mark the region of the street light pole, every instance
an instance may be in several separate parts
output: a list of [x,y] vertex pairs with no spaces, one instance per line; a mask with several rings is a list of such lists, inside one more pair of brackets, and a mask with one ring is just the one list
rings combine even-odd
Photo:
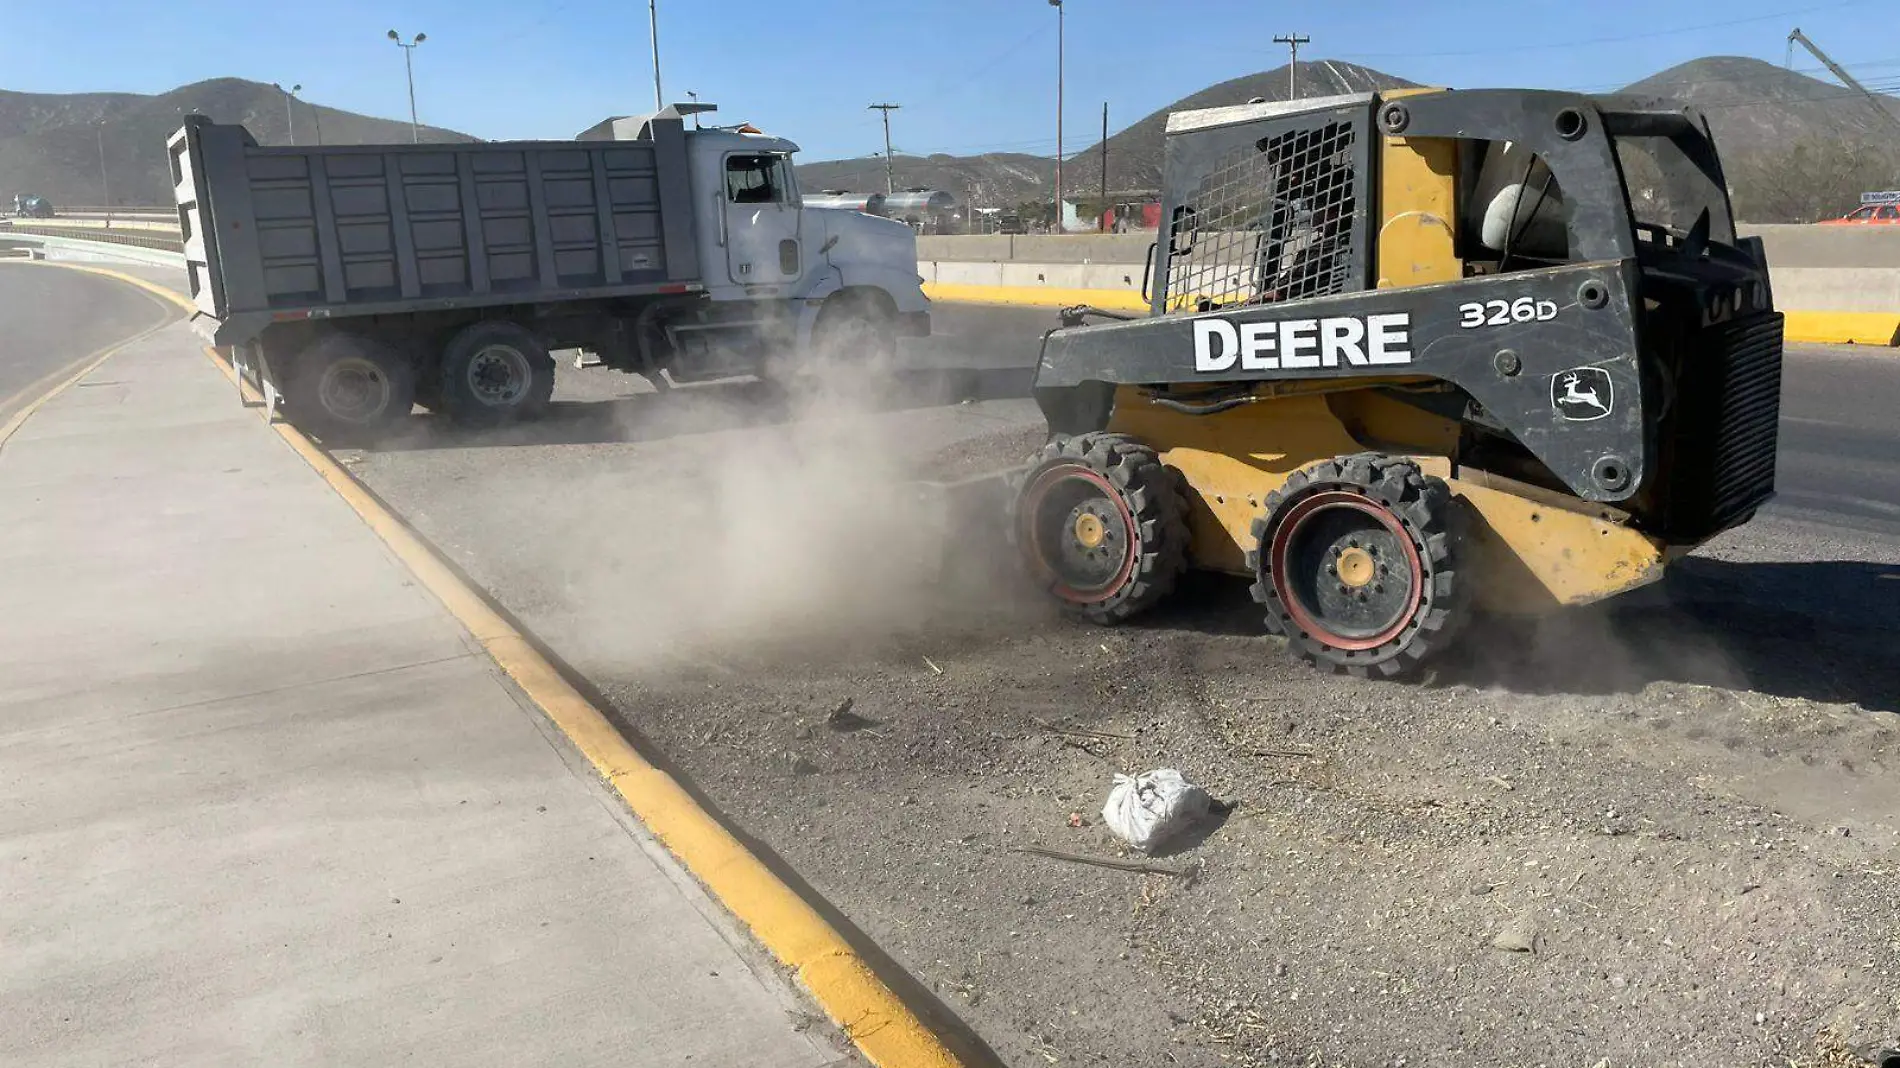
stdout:
[[409,43],[404,43],[396,30],[390,29],[386,36],[404,50],[412,128],[412,142],[419,143],[419,125],[415,100],[413,69],[413,50],[426,40],[426,33],[417,33]]
[[102,196],[104,204],[106,217],[105,227],[110,228],[111,218],[111,204],[109,182],[103,138],[103,131],[105,124],[105,120],[100,120],[96,126],[96,130],[102,187]]
[[[697,92],[689,89],[685,92],[689,99],[693,104],[697,104],[698,100],[698,96]],[[693,118],[694,127],[696,130],[700,128],[700,121],[699,114],[695,111]]]
[[1057,129],[1055,170],[1054,231],[1061,234],[1063,227],[1063,185],[1062,174],[1063,152],[1063,118],[1064,104],[1065,8],[1063,0],[1047,0],[1058,11],[1058,60]]
[[279,83],[272,83],[274,88],[279,89],[284,95],[287,119],[289,142],[292,146],[296,145],[294,118],[293,100],[296,93],[301,91],[301,84],[296,84],[287,90]]
[[894,194],[894,173],[892,155],[890,128],[890,111],[899,109],[901,105],[889,103],[878,103],[869,106],[869,109],[881,111],[883,115],[887,185],[887,196]]
[[661,76],[660,55],[658,40],[657,13],[657,0],[649,0],[650,38],[653,58],[655,106],[656,113],[664,109],[664,105]]

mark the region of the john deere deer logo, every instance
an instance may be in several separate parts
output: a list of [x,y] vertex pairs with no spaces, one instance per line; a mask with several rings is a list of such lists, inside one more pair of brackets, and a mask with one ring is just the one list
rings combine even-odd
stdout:
[[1553,376],[1551,395],[1553,407],[1561,418],[1571,421],[1587,421],[1604,418],[1612,413],[1614,406],[1613,384],[1608,371],[1597,367],[1580,367],[1561,372]]

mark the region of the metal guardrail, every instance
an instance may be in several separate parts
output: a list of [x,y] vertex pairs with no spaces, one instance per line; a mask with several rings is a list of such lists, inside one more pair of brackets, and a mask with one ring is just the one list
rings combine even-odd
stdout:
[[67,236],[71,230],[48,233],[44,227],[0,227],[0,247],[23,245],[40,249],[42,253],[57,252],[119,262],[183,269],[186,264],[179,239],[143,233],[123,234],[96,234],[83,238]]
[[10,235],[63,238],[92,243],[133,246],[182,253],[182,238],[159,231],[126,231],[78,230],[72,228],[44,225],[16,223],[10,226],[0,226],[0,238]]

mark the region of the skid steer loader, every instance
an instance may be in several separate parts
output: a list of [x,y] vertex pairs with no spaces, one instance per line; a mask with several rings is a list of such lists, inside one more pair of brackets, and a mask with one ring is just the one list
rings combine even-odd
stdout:
[[1599,600],[1655,581],[1669,561],[1746,520],[1773,494],[1783,336],[1759,239],[1737,238],[1716,147],[1700,114],[1656,100],[1519,90],[1411,90],[1177,112],[1168,120],[1162,226],[1152,260],[1146,317],[1072,308],[1044,339],[1033,389],[1051,438],[1008,488],[1009,533],[1036,580],[1073,613],[1104,624],[1126,620],[1168,596],[1187,567],[1241,575],[1295,654],[1327,669],[1371,678],[1398,675],[1447,647],[1472,612],[1529,613]]

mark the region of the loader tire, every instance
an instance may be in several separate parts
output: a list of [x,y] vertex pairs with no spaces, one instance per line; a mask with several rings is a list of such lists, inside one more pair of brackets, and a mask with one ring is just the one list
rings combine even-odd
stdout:
[[1007,528],[1032,579],[1049,592],[1068,613],[1105,626],[1122,622],[1155,605],[1174,589],[1188,562],[1187,502],[1179,476],[1160,462],[1155,450],[1124,434],[1092,433],[1052,438],[1013,482]]
[[1267,609],[1269,627],[1286,636],[1291,650],[1302,659],[1336,673],[1384,679],[1404,675],[1447,646],[1471,613],[1471,596],[1458,568],[1458,503],[1443,480],[1423,474],[1415,463],[1374,454],[1360,454],[1318,463],[1292,475],[1280,490],[1270,494],[1252,528],[1254,546],[1248,555],[1255,600]]
[[539,416],[550,405],[557,367],[545,345],[530,331],[505,319],[473,323],[453,336],[442,353],[432,396],[432,406],[445,411],[455,423],[467,426],[493,426]]
[[405,355],[374,339],[345,333],[334,333],[324,336],[296,355],[285,388],[286,411],[294,425],[330,443],[373,439],[413,410],[417,378],[414,365]]

